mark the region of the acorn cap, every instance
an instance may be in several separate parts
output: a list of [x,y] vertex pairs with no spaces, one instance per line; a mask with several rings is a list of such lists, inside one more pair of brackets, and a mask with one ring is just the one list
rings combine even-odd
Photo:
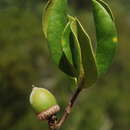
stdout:
[[53,106],[45,111],[41,112],[42,113],[37,114],[38,119],[42,120],[46,120],[53,115],[55,115],[59,110],[60,112],[60,108],[59,105],[54,105],[56,106]]
[[49,116],[53,115],[60,110],[60,108],[57,104],[57,102],[54,96],[46,89],[42,88],[34,87],[31,93],[30,98],[30,103],[33,109],[36,113],[39,119],[44,120],[48,118]]

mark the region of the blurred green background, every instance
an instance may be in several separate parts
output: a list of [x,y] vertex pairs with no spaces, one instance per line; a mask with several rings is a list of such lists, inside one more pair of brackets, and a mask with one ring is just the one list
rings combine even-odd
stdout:
[[[42,31],[42,12],[45,1],[39,0],[0,0],[0,130],[48,130],[47,122],[37,120],[29,104],[29,95],[32,88],[32,84],[38,86],[47,88],[54,93],[62,109],[58,116],[59,117],[62,113],[67,102],[74,89],[72,86],[71,80],[54,65],[51,61],[46,41]],[[64,130],[130,130],[130,43],[130,0],[106,0],[110,5],[116,18],[116,21],[119,34],[119,44],[113,65],[111,67],[108,73],[100,78],[96,85],[85,91],[81,94],[74,109],[73,110],[69,118],[61,129]],[[70,11],[78,17],[92,38],[93,42],[95,42],[94,26],[92,20],[90,0],[69,0]]]

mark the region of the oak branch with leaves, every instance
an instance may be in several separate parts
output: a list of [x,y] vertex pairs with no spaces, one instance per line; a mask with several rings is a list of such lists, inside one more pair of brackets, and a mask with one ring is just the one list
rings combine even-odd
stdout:
[[51,130],[55,130],[59,129],[67,118],[78,96],[82,90],[87,88],[93,85],[101,75],[105,73],[108,69],[112,62],[112,60],[115,54],[117,43],[117,34],[114,17],[111,10],[108,5],[102,0],[91,0],[92,4],[92,11],[94,20],[96,35],[97,43],[96,48],[93,48],[91,41],[91,39],[88,34],[83,27],[77,17],[71,16],[67,13],[68,11],[68,7],[67,0],[49,0],[46,5],[44,10],[43,17],[43,31],[46,39],[47,39],[52,59],[59,69],[71,77],[71,79],[75,81],[77,88],[69,102],[62,117],[58,120],[56,117],[56,113],[60,110],[60,108],[55,98],[49,91],[42,88],[33,88],[30,98],[30,102],[37,115],[40,120],[47,120],[49,126]]

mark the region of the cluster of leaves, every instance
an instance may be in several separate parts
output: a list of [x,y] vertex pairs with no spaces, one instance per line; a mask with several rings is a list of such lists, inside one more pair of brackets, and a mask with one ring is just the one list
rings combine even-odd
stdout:
[[106,72],[112,61],[113,57],[115,53],[115,49],[117,45],[117,36],[114,18],[112,12],[109,7],[104,1],[100,0],[92,0],[92,4],[93,12],[95,27],[96,27],[97,41],[96,52],[94,52],[90,37],[84,29],[79,20],[75,17],[69,16],[67,12],[67,0],[53,0],[51,1],[49,0],[47,4],[46,5],[43,20],[43,29],[45,36],[48,41],[52,59],[62,71],[72,77],[77,77],[75,78],[79,81],[83,76],[87,84],[86,87],[88,87],[95,83],[97,79],[102,73]]

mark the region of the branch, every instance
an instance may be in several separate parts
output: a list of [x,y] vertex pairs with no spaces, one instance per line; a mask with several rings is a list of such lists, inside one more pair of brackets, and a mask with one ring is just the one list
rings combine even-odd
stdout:
[[52,115],[52,116],[48,118],[48,125],[50,129],[51,130],[56,130],[58,129],[53,126],[55,126],[57,122],[57,118],[56,115]]
[[[82,78],[79,83],[76,90],[72,96],[66,108],[65,109],[65,113],[64,111],[62,118],[58,121],[54,121],[53,119],[53,122],[56,122],[52,124],[49,124],[50,129],[53,130],[58,130],[63,124],[68,117],[71,112],[71,111],[76,100],[83,88],[84,82],[84,78]],[[50,119],[52,120],[52,118]]]

